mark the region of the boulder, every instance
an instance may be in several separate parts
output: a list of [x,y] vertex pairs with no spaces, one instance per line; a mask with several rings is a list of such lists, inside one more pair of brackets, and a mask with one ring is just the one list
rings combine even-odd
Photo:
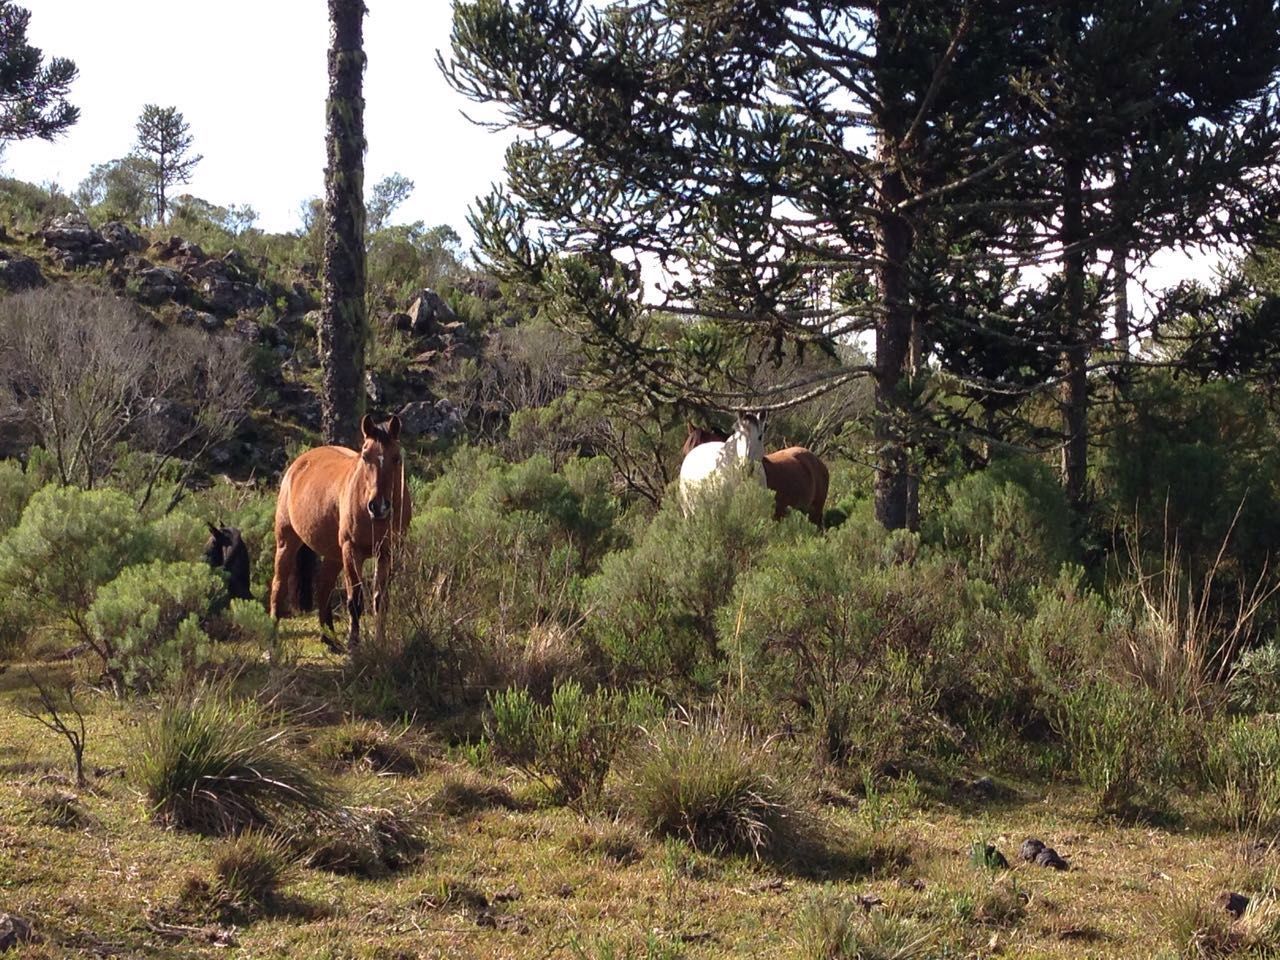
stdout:
[[149,267],[133,275],[133,279],[136,298],[142,303],[154,306],[166,302],[184,302],[189,298],[190,289],[184,276],[175,269],[168,267]]
[[367,398],[376,406],[381,406],[384,402],[386,398],[386,388],[381,377],[372,371],[367,371],[365,379],[365,389]]
[[1034,862],[1036,858],[1045,847],[1043,841],[1033,838],[1028,838],[1023,841],[1020,850],[1020,856],[1022,860],[1029,862]]
[[181,323],[192,326],[199,326],[208,332],[216,331],[225,325],[225,321],[213,314],[190,307],[185,307],[177,314],[177,320]]
[[206,304],[212,312],[227,316],[250,310],[260,310],[270,304],[270,299],[266,293],[251,283],[215,277],[209,277],[200,283],[200,292]]
[[412,330],[413,321],[409,314],[404,312],[396,312],[387,316],[383,321],[385,326],[394,330],[407,333]]
[[35,260],[0,249],[0,288],[10,292],[18,292],[45,286],[47,282]]
[[447,438],[458,434],[464,426],[461,414],[449,400],[442,398],[433,403],[429,401],[415,401],[404,405],[397,413],[401,420],[404,433],[410,436],[422,436],[434,438]]
[[426,287],[418,293],[407,310],[410,319],[411,331],[414,335],[422,336],[432,333],[436,325],[458,320],[457,315],[438,293]]
[[117,221],[111,221],[103,225],[99,232],[104,241],[114,247],[120,256],[137,253],[147,248],[147,242],[124,223]]
[[74,212],[51,220],[38,235],[46,247],[50,248],[60,264],[68,268],[74,268],[105,263],[122,255],[115,246],[107,242],[99,232],[94,230],[82,213]]

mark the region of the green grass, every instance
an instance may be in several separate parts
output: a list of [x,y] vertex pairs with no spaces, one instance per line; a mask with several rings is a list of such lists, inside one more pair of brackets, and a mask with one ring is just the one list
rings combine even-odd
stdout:
[[[698,854],[680,839],[655,844],[634,819],[587,821],[568,808],[481,802],[456,815],[430,800],[465,779],[482,795],[512,775],[497,768],[480,777],[450,762],[430,762],[419,775],[388,778],[363,762],[334,770],[332,788],[360,807],[415,809],[426,846],[411,862],[374,878],[295,864],[280,880],[277,904],[254,913],[252,924],[218,927],[238,944],[232,951],[213,942],[209,919],[172,917],[191,876],[213,886],[215,856],[226,840],[156,824],[140,782],[116,772],[134,757],[140,729],[158,718],[155,703],[86,696],[87,769],[102,771],[76,799],[93,824],[69,828],[39,821],[26,797],[32,791],[70,791],[65,746],[15,711],[28,692],[23,667],[14,663],[0,680],[0,904],[35,923],[46,940],[23,957],[336,957],[384,960],[397,957],[526,958],[678,957],[697,960],[739,955],[779,960],[822,955],[814,943],[861,951],[910,949],[917,933],[937,957],[1100,958],[1174,958],[1196,930],[1236,932],[1227,940],[1238,957],[1264,957],[1280,853],[1263,850],[1239,854],[1243,837],[1186,811],[1191,830],[1096,822],[1087,789],[1067,783],[1019,779],[998,803],[898,802],[892,783],[882,790],[897,810],[891,824],[861,815],[855,806],[827,804],[818,812],[845,853],[888,844],[910,855],[883,859],[872,873],[837,871],[819,880],[771,858]],[[979,835],[1010,856],[1025,836],[1041,836],[1072,861],[1065,874],[1021,863],[994,879],[970,864],[970,844]],[[310,619],[285,625],[304,640],[294,689],[319,703],[334,691],[332,658],[317,643]],[[327,742],[348,728],[339,703],[302,716],[298,749],[321,759]],[[1223,889],[1236,889],[1259,900],[1252,915],[1237,923],[1215,913],[1214,900]],[[620,774],[607,786],[606,797],[621,795],[628,783]],[[812,903],[833,903],[821,920],[810,914]],[[856,898],[863,895],[884,901],[867,912]],[[413,726],[414,737],[435,732],[433,722]]]

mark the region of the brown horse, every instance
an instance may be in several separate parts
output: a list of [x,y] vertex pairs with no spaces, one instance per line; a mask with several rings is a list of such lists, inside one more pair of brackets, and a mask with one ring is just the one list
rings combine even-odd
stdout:
[[294,599],[306,611],[314,598],[326,636],[334,629],[331,597],[340,570],[345,574],[350,648],[359,644],[359,621],[363,608],[363,567],[368,558],[375,557],[373,601],[377,632],[381,635],[387,598],[386,592],[395,541],[407,529],[411,516],[411,501],[405,482],[399,437],[401,424],[397,416],[380,425],[367,415],[361,421],[363,444],[359,453],[341,446],[320,446],[301,455],[286,470],[279,493],[275,523],[276,554],[270,602],[273,617],[287,616]]
[[[766,485],[775,495],[775,519],[780,519],[793,507],[804,512],[814,524],[821,528],[829,484],[829,474],[825,464],[806,447],[794,446],[763,455],[762,462]],[[687,436],[682,449],[682,456],[686,456],[695,447],[704,443],[728,440],[727,436],[715,430],[696,426],[689,422]]]

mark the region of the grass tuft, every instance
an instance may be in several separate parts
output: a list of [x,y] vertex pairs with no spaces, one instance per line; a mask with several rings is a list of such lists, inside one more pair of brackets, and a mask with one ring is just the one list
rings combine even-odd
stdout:
[[639,823],[658,835],[681,837],[699,851],[745,853],[756,857],[780,853],[802,818],[773,752],[748,734],[734,729],[720,717],[682,722],[668,722],[658,727],[634,768],[630,791],[630,805]]
[[419,807],[408,803],[396,803],[389,806],[367,805],[344,806],[333,815],[317,818],[304,818],[291,825],[287,834],[289,842],[306,866],[335,873],[379,878],[416,865],[427,849],[428,839],[425,820]]
[[515,811],[520,806],[506,786],[468,771],[447,775],[437,792],[431,798],[430,807],[437,812],[452,817],[467,816],[487,809],[498,808]]
[[292,810],[324,815],[335,809],[336,793],[314,770],[285,745],[286,727],[271,728],[256,706],[231,700],[224,692],[208,689],[189,701],[171,700],[145,728],[135,774],[148,799],[153,814],[160,822],[209,834],[235,833],[245,829],[269,827],[280,814]]

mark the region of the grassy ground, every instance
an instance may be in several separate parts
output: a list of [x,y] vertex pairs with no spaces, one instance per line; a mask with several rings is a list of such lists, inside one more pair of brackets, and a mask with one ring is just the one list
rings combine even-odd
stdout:
[[[1095,823],[1082,798],[1071,786],[1013,783],[995,799],[939,794],[907,805],[892,794],[877,805],[828,803],[821,808],[832,835],[868,851],[905,851],[907,863],[882,854],[879,866],[859,873],[836,866],[812,869],[696,854],[679,842],[649,839],[624,823],[584,821],[569,810],[542,803],[536,790],[499,769],[481,774],[510,788],[521,808],[430,814],[428,851],[418,866],[375,880],[301,869],[278,913],[241,927],[175,922],[173,909],[190,877],[207,875],[214,840],[156,826],[128,772],[141,723],[154,704],[87,697],[89,788],[77,791],[69,778],[70,749],[19,710],[31,695],[26,665],[12,663],[0,676],[0,909],[32,919],[46,940],[17,956],[226,956],[228,945],[251,957],[586,957],[817,957],[816,931],[850,916],[856,930],[868,923],[855,897],[883,901],[867,909],[902,921],[913,932],[906,951],[865,956],[1170,957],[1191,934],[1184,919],[1225,890],[1256,882],[1265,865],[1250,864],[1234,835]],[[428,748],[421,773],[390,776],[357,766],[336,774],[361,796],[427,802],[450,780],[476,775],[455,751]],[[1027,835],[1044,838],[1072,862],[1065,874],[1017,861],[1018,846]],[[321,692],[337,662],[310,640],[301,665]],[[971,846],[979,840],[996,844],[1015,866],[992,872],[971,862]],[[313,753],[341,722],[337,711],[313,711]]]

